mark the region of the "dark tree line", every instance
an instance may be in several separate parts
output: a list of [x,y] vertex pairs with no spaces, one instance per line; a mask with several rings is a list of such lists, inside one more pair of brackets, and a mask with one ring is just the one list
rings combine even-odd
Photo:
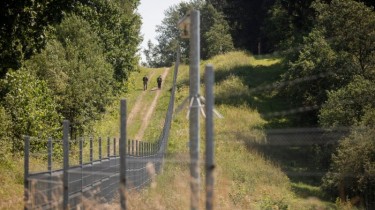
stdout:
[[[285,40],[302,41],[302,37],[308,33],[312,28],[315,15],[315,11],[311,6],[312,0],[206,0],[210,3],[219,11],[223,13],[230,26],[230,32],[232,36],[235,48],[247,50],[255,54],[259,53],[268,53],[276,50],[280,50],[280,42],[284,42],[284,47],[291,47],[291,43],[286,43]],[[362,0],[368,6],[375,6],[375,2],[371,0]],[[330,2],[330,0],[322,0],[322,2]]]

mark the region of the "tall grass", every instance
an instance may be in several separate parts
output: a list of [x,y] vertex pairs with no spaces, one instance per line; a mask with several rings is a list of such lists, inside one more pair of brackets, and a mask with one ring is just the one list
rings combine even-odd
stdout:
[[[265,58],[257,58],[243,52],[233,52],[202,62],[201,71],[202,81],[204,80],[203,73],[204,65],[210,63],[214,65],[216,77],[215,89],[216,105],[217,110],[223,115],[224,119],[215,118],[215,159],[216,163],[215,174],[214,205],[216,209],[337,209],[336,204],[324,202],[318,199],[319,189],[300,184],[293,184],[282,171],[279,166],[255,149],[249,147],[249,143],[265,141],[262,129],[270,123],[268,119],[262,118],[261,111],[275,109],[268,103],[272,103],[271,92],[254,96],[248,93],[250,89],[257,85],[262,85],[263,81],[259,80],[259,76],[267,77],[272,82],[280,76],[280,59],[271,57]],[[188,209],[190,205],[190,187],[188,135],[189,131],[186,115],[187,110],[183,108],[181,112],[175,114],[172,124],[168,148],[168,152],[163,172],[157,176],[155,184],[148,188],[139,191],[129,192],[127,199],[128,209],[169,209],[173,210]],[[158,104],[150,126],[146,131],[144,139],[155,139],[160,133],[160,127],[163,123],[169,99],[173,68],[163,84],[163,92]],[[16,207],[15,209],[22,209],[22,181],[17,184],[8,181],[13,177],[8,177],[1,167],[0,174],[0,184],[9,183],[14,188],[5,186],[0,190],[8,190],[12,189],[17,192],[0,193],[0,209]],[[118,99],[108,110],[107,115],[93,127],[98,134],[109,136],[118,136],[119,116],[118,110],[119,104]],[[143,92],[141,78],[152,71],[156,71],[158,76],[164,69],[143,69],[138,73],[131,74],[130,92],[120,97],[128,99],[128,112],[133,107],[137,97]],[[176,108],[188,95],[189,75],[188,66],[181,66],[178,77],[176,99]],[[201,138],[200,147],[201,169],[200,209],[204,209],[204,130],[204,119],[201,118]],[[101,208],[106,209],[117,209],[119,204],[116,199],[111,205],[100,206],[94,201],[85,201],[85,206],[89,209]],[[129,137],[135,134],[138,127],[137,120],[141,120],[141,115],[135,119],[134,125],[129,125]],[[311,192],[300,197],[299,193],[313,191],[317,195],[310,198]],[[14,167],[9,170],[22,174],[21,169]],[[147,98],[145,105],[151,101],[152,93]],[[203,81],[201,92],[202,94],[204,89]]]
[[[296,187],[283,172],[280,167],[253,148],[249,146],[251,142],[261,142],[265,140],[262,128],[268,125],[267,119],[262,118],[259,112],[263,107],[248,103],[249,100],[242,100],[244,96],[250,97],[248,93],[250,87],[241,75],[245,74],[256,75],[261,73],[270,76],[270,80],[278,78],[281,70],[277,68],[281,59],[275,58],[258,59],[243,52],[234,52],[228,54],[215,57],[211,60],[202,62],[201,71],[201,77],[204,81],[203,74],[204,65],[210,63],[214,64],[215,72],[218,77],[215,84],[215,97],[221,99],[216,105],[217,110],[224,115],[224,119],[215,118],[215,158],[216,162],[215,177],[215,198],[214,203],[215,209],[336,209],[335,204],[322,201],[317,197],[302,197],[297,194]],[[172,125],[167,158],[163,173],[157,177],[157,186],[145,189],[138,193],[134,192],[129,195],[128,204],[132,209],[188,209],[190,205],[190,188],[188,135],[189,131],[185,108],[180,112],[175,114]],[[188,95],[188,66],[181,66],[178,78],[176,98],[176,108]],[[204,209],[204,132],[204,119],[201,117],[201,140],[200,144],[201,172],[200,208]],[[254,83],[261,82],[255,78],[251,78]],[[319,194],[319,189],[314,188],[315,192]],[[204,87],[203,82],[201,86],[203,91]],[[260,98],[252,100],[264,100]]]

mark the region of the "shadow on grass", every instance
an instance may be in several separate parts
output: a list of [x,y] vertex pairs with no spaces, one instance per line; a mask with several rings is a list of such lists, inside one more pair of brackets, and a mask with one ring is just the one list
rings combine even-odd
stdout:
[[295,192],[295,194],[301,198],[305,198],[305,199],[313,197],[317,198],[321,200],[328,200],[326,196],[324,194],[319,187],[316,187],[304,184],[305,183],[292,183],[291,189]]
[[[315,110],[303,113],[293,113],[293,115],[282,114],[286,111],[295,109],[291,105],[286,97],[281,94],[281,87],[278,86],[281,76],[286,71],[280,63],[269,66],[256,66],[248,65],[236,66],[230,70],[218,68],[215,72],[215,83],[220,86],[234,77],[240,79],[235,81],[239,81],[247,87],[247,91],[241,91],[240,89],[226,90],[222,93],[217,95],[215,100],[217,104],[223,104],[236,107],[244,105],[258,111],[267,122],[265,129],[273,128],[304,127],[311,126],[311,122],[317,120],[312,118],[317,115]],[[329,165],[330,155],[330,148],[326,149],[324,144],[316,144],[312,143],[306,144],[287,144],[283,145],[277,144],[258,144],[248,143],[248,149],[253,150],[254,148],[281,168],[293,183],[300,183],[298,184],[293,184],[292,188],[295,193],[303,198],[316,197],[323,200],[327,200],[323,195],[318,186],[321,184],[321,180],[326,172],[325,168]],[[302,136],[299,140],[303,141],[307,138]],[[230,84],[236,87],[242,87],[235,84]]]

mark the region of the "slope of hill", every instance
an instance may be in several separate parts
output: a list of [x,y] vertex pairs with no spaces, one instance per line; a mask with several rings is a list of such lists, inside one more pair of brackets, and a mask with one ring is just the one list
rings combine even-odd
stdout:
[[[266,157],[267,156],[251,146],[251,142],[260,142],[264,140],[264,134],[262,128],[268,126],[288,124],[287,119],[280,118],[275,121],[262,117],[261,113],[273,112],[286,107],[276,96],[275,90],[265,91],[254,93],[254,88],[262,87],[277,81],[282,71],[280,59],[274,58],[257,58],[242,52],[235,52],[215,57],[210,60],[202,62],[201,71],[201,77],[203,81],[204,64],[210,63],[214,65],[216,77],[215,87],[216,107],[220,113],[224,115],[224,119],[215,119],[216,163],[215,186],[215,209],[336,209],[335,204],[323,201],[324,197],[318,187],[299,183],[293,183],[282,170],[281,166]],[[130,193],[129,209],[188,209],[190,203],[188,135],[189,131],[186,117],[187,109],[180,112],[175,114],[170,137],[167,160],[163,174],[157,178],[156,185],[139,193]],[[176,98],[176,108],[188,96],[189,74],[188,66],[181,66],[179,71]],[[204,209],[204,165],[203,161],[204,153],[204,122],[202,117],[201,136],[201,177],[200,208]],[[202,81],[202,94],[205,87]]]

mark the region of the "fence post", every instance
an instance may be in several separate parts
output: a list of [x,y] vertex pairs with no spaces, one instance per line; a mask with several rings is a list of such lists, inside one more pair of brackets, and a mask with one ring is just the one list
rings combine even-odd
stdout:
[[92,165],[93,161],[93,139],[91,136],[89,140],[90,142],[90,162]]
[[121,209],[124,210],[126,209],[126,143],[127,139],[126,126],[127,126],[126,121],[126,115],[127,109],[126,104],[126,100],[121,100],[120,109],[120,143],[119,141],[120,147],[120,197]]
[[64,210],[68,210],[69,208],[69,194],[68,189],[69,183],[69,176],[68,172],[69,168],[69,122],[68,120],[64,120],[63,123],[63,208]]
[[28,207],[29,201],[29,190],[30,192],[29,185],[28,177],[29,175],[29,154],[30,142],[30,138],[29,136],[25,136],[24,155],[24,209],[26,210],[30,208]]
[[115,157],[116,155],[116,138],[114,138],[113,141],[113,153]]
[[109,160],[110,156],[110,137],[107,137],[107,157]]
[[138,156],[139,154],[139,144],[138,140],[135,140],[135,156]]
[[102,139],[103,138],[99,137],[99,160],[102,161]]
[[81,180],[80,184],[81,184],[80,190],[81,194],[81,201],[82,203],[83,191],[83,178],[84,176],[82,172],[83,172],[83,137],[81,137],[79,141],[79,163],[81,170]]
[[132,146],[131,151],[132,149],[131,153],[134,157],[135,155],[134,148],[135,150],[134,145],[134,140],[131,140],[131,148]]
[[190,31],[191,31],[190,42],[190,79],[189,98],[193,102],[190,108],[189,121],[190,150],[190,155],[191,161],[190,165],[191,183],[191,210],[195,210],[198,209],[199,199],[200,174],[199,165],[199,146],[200,130],[199,126],[200,108],[198,103],[199,97],[200,75],[199,71],[200,57],[200,12],[197,10],[192,10],[190,18],[191,18]]
[[215,166],[214,159],[214,143],[213,120],[214,97],[213,93],[214,77],[214,71],[212,65],[206,65],[205,74],[205,88],[206,102],[205,106],[206,110],[206,147],[205,145],[206,151],[205,159],[206,165],[205,163],[206,175],[206,210],[210,210],[213,209],[213,200],[214,178],[214,174],[213,174]]
[[50,136],[48,139],[47,149],[48,151],[48,166],[47,166],[49,174],[48,192],[48,197],[47,195],[48,202],[51,202],[52,196],[52,189],[51,191],[52,185],[51,186],[52,178],[52,139]]

